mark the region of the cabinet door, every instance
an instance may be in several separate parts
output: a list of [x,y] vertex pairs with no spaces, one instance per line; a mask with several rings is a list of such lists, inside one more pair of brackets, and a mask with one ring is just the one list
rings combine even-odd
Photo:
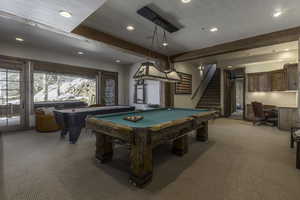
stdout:
[[297,115],[298,114],[297,109],[293,108],[279,108],[279,129],[284,130],[290,130],[290,128],[296,124],[298,118]]
[[255,74],[247,74],[248,80],[248,92],[253,92],[258,91],[257,85],[258,87],[258,82],[257,75]]
[[247,120],[253,120],[254,119],[254,115],[252,105],[251,104],[247,104],[246,109],[246,113],[247,111],[246,116]]
[[272,72],[271,73],[271,81],[272,91],[283,91],[287,89],[286,84],[285,74],[285,70],[277,70]]
[[268,73],[262,73],[258,74],[258,84],[257,91],[265,91],[263,92],[271,91],[271,81],[270,74]]
[[287,88],[289,90],[297,90],[298,86],[298,64],[288,64],[284,66],[284,68],[286,72]]

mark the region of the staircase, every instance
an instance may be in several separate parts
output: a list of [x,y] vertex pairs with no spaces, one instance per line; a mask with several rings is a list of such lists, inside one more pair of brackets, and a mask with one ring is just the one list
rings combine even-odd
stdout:
[[221,90],[220,89],[220,69],[216,69],[215,73],[213,77],[209,83],[208,83],[207,87],[199,101],[196,107],[199,108],[209,109],[212,110],[216,110],[220,111],[221,110],[220,97]]

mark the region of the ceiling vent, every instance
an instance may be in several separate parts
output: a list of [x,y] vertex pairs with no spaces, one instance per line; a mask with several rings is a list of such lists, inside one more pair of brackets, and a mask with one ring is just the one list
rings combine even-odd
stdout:
[[178,31],[180,29],[176,27],[176,26],[172,24],[168,21],[163,18],[153,10],[147,6],[145,6],[137,11],[138,14],[149,20],[155,24],[161,27],[170,33],[173,33]]

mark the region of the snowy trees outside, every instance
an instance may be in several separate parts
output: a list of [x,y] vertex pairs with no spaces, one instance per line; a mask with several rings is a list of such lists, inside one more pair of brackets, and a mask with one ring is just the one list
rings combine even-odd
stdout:
[[[83,77],[73,76],[68,75],[51,73],[41,72],[35,72],[34,75],[33,86],[34,102],[53,101],[69,101],[74,100],[83,101],[89,104],[96,104],[96,80]],[[0,105],[5,105],[9,104],[20,105],[20,71],[0,68]]]
[[96,79],[89,79],[81,77],[72,76],[60,74],[50,73],[46,73],[42,72],[40,73],[34,73],[34,102],[53,101],[65,101],[76,100],[83,101],[89,104],[95,104],[96,100]]

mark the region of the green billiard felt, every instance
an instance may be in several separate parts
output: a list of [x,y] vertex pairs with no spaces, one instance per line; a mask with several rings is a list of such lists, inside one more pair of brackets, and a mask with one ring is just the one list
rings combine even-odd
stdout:
[[[208,110],[202,109],[187,109],[177,108],[174,108],[170,109],[156,109],[138,112],[131,112],[112,114],[105,115],[101,115],[93,116],[97,119],[115,123],[118,124],[136,128],[144,128],[149,127],[173,120],[176,120],[191,116],[192,115],[204,112],[208,112]],[[125,120],[124,121],[124,117],[129,116],[134,116],[136,115],[145,117],[143,119],[137,122],[132,122]]]

